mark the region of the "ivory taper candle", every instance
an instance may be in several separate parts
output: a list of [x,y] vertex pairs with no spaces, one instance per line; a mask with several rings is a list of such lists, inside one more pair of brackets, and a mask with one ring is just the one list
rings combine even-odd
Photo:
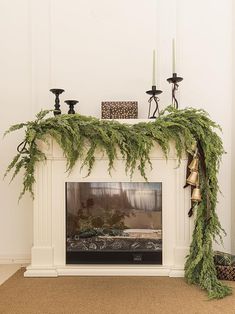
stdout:
[[175,45],[175,40],[173,37],[172,42],[172,69],[173,73],[176,73],[176,60]]
[[154,49],[153,52],[153,69],[152,82],[152,86],[156,86],[156,53]]

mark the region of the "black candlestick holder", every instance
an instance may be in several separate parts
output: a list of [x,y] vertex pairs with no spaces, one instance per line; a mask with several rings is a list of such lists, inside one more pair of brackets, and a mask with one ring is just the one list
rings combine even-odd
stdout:
[[177,109],[178,109],[179,106],[178,101],[176,97],[176,91],[178,90],[179,84],[177,84],[183,80],[183,78],[182,77],[178,77],[177,74],[178,73],[173,73],[173,76],[172,77],[167,79],[168,82],[172,84],[172,106]]
[[75,114],[74,106],[79,102],[76,100],[66,100],[65,102],[68,106],[69,104],[69,109],[68,114]]
[[55,96],[55,103],[54,107],[55,107],[54,111],[54,115],[60,115],[61,113],[60,106],[60,102],[59,95],[63,93],[65,91],[62,89],[57,89],[53,88],[55,89],[50,89],[50,90]]
[[[162,93],[162,91],[161,90],[157,90],[155,85],[153,85],[151,90],[146,91],[147,94],[151,95],[151,96],[148,101],[149,103],[148,119],[154,119],[156,118],[156,114],[158,111],[158,116],[160,112],[159,109],[159,105],[158,103],[160,99],[155,95],[158,95]],[[151,107],[153,101],[155,104],[155,108],[152,115],[150,117],[151,111]]]

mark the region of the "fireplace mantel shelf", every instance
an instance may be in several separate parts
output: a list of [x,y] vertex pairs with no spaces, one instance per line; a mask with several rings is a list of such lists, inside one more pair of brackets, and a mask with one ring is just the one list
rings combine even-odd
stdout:
[[[66,173],[66,160],[61,149],[54,140],[48,137],[49,145],[41,142],[38,144],[47,157],[47,161],[36,164],[36,182],[34,187],[35,197],[34,201],[33,236],[33,245],[31,255],[31,262],[24,275],[28,277],[43,277],[75,275],[92,276],[130,275],[137,276],[183,276],[185,257],[188,253],[193,227],[193,221],[188,219],[187,214],[190,204],[190,193],[189,189],[184,189],[187,160],[186,155],[179,166],[176,153],[172,143],[167,162],[159,146],[155,145],[150,156],[153,169],[147,168],[146,173],[149,182],[162,182],[162,206],[163,260],[162,266],[154,265],[66,265],[65,258],[65,244],[66,240],[65,231],[65,182],[130,182],[130,177],[125,172],[125,164],[121,156],[116,160],[110,177],[108,170],[108,158],[101,152],[97,152],[95,165],[90,176],[86,178],[86,169],[80,169],[82,163],[78,161],[70,174]],[[133,175],[132,182],[144,182],[137,169]],[[136,123],[144,120],[120,120],[126,123]]]

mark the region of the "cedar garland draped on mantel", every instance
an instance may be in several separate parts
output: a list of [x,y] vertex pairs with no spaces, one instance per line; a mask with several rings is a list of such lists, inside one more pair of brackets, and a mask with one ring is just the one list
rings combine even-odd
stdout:
[[89,176],[95,161],[94,156],[96,149],[101,149],[107,154],[109,161],[108,171],[111,172],[119,148],[126,165],[126,170],[131,176],[137,167],[143,177],[147,180],[145,170],[147,165],[151,166],[149,154],[155,142],[159,144],[167,160],[170,141],[174,142],[179,163],[183,153],[193,154],[192,146],[198,145],[199,160],[200,187],[203,199],[194,206],[195,224],[190,250],[185,263],[185,277],[188,283],[195,284],[206,290],[210,298],[222,298],[227,295],[231,294],[231,289],[217,279],[213,256],[212,244],[216,237],[221,237],[222,228],[216,212],[217,194],[219,190],[217,176],[222,155],[224,151],[221,139],[215,130],[221,128],[210,119],[206,111],[189,108],[177,110],[170,106],[163,111],[157,119],[130,125],[113,121],[100,120],[96,118],[83,116],[78,114],[70,115],[61,115],[45,118],[52,111],[46,110],[37,113],[36,120],[11,126],[5,134],[25,127],[25,138],[18,146],[18,152],[8,167],[6,174],[13,169],[13,179],[21,169],[24,171],[23,188],[20,198],[27,190],[33,195],[34,172],[36,163],[45,160],[45,154],[38,149],[37,140],[45,141],[48,135],[52,136],[61,147],[67,160],[67,171],[71,171],[77,160],[82,160],[82,167],[87,166]]

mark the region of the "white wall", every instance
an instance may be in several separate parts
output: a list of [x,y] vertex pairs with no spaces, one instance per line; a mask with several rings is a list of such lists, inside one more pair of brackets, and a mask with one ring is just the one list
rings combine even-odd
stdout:
[[0,173],[0,187],[1,195],[0,218],[0,262],[19,261],[23,261],[28,259],[32,242],[32,201],[27,195],[18,205],[18,196],[22,187],[22,176],[18,177],[10,186],[8,177],[5,181],[2,181],[4,171],[11,160],[16,153],[16,145],[21,142],[22,133],[16,133],[4,139],[2,137],[5,130],[12,124],[27,120],[32,118],[31,91],[31,55],[30,38],[29,7],[27,1],[15,1],[1,0],[0,5],[0,28],[1,48],[0,52],[1,66],[0,100],[1,104],[0,109],[0,115],[1,119],[0,128],[0,150],[1,154]]
[[219,182],[222,194],[219,195],[218,212],[222,226],[224,227],[228,235],[224,240],[224,251],[230,251],[231,233],[231,170],[232,114],[232,9],[232,1],[212,0],[202,1],[204,0],[194,1],[180,0],[178,9],[177,30],[178,37],[180,44],[180,67],[185,80],[181,92],[181,99],[183,104],[205,109],[215,121],[221,125],[223,129],[222,137],[225,149],[227,153],[223,158],[219,178]]
[[[161,109],[171,101],[170,87],[166,80],[171,74],[171,39],[176,36],[177,50],[177,72],[184,77],[180,90],[181,107],[188,106],[204,108],[210,113],[212,118],[219,122],[224,130],[223,137],[225,148],[228,153],[223,159],[220,176],[220,183],[223,194],[218,205],[218,210],[222,223],[228,234],[225,240],[225,251],[231,251],[231,149],[232,137],[231,133],[232,121],[232,21],[231,0],[200,0],[196,1],[176,0],[118,0],[89,0],[47,0],[37,1],[29,0],[13,1],[1,0],[1,37],[4,41],[1,51],[2,67],[1,72],[5,74],[1,84],[2,114],[1,133],[12,123],[28,119],[42,108],[53,108],[53,96],[47,91],[53,87],[65,88],[66,92],[62,95],[61,100],[74,98],[79,100],[78,111],[83,114],[100,116],[100,104],[102,100],[137,100],[139,104],[139,118],[147,117],[147,96],[144,92],[151,86],[152,66],[152,49],[156,47],[158,56],[157,72],[158,84],[163,91],[160,104]],[[13,258],[17,255],[26,258],[32,241],[32,202],[27,195],[18,206],[17,199],[22,178],[18,179],[8,187],[7,182],[0,182],[0,188],[3,200],[0,215],[0,256]],[[17,133],[1,142],[2,162],[0,166],[1,175],[15,152],[15,147],[22,137]],[[67,109],[63,103],[62,109],[65,113]]]
[[[234,160],[235,152],[235,125],[233,122],[232,124],[232,156],[233,156],[231,165],[231,169],[232,179],[231,177],[232,186],[231,184],[232,189],[231,193],[232,197],[231,208],[231,222],[232,234],[231,232],[232,253],[235,254],[235,192],[234,194],[235,188],[235,164]],[[232,48],[233,54],[233,103],[232,118],[234,121],[235,117],[235,87],[234,89],[235,83],[235,4],[233,0],[233,11],[232,9],[233,15],[233,31],[232,35],[233,41],[233,50]]]

